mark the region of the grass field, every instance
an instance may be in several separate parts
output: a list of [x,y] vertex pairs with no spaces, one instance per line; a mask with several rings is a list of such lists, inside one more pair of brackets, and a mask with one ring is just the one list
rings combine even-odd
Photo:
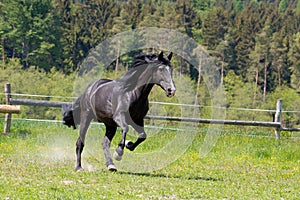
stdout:
[[[83,162],[84,172],[75,172],[75,144],[78,132],[58,124],[39,122],[19,122],[13,122],[12,134],[0,136],[0,199],[135,199],[300,199],[300,138],[283,138],[279,141],[271,137],[262,136],[272,136],[273,130],[267,129],[257,131],[253,129],[239,129],[229,126],[220,137],[211,152],[203,158],[199,156],[199,147],[203,143],[205,131],[195,135],[187,151],[169,164],[163,164],[161,168],[153,171],[145,170],[145,172],[132,170],[140,164],[138,160],[132,163],[133,168],[124,170],[121,163],[126,161],[126,157],[119,163],[115,162],[117,166],[121,166],[117,173],[110,173],[106,169],[101,146],[103,134],[103,126],[93,125],[89,131],[83,155]],[[161,130],[156,134],[152,134],[132,155],[145,153],[159,150],[175,137],[175,130]],[[119,133],[114,140],[112,146],[113,150],[120,138]],[[155,158],[153,163],[162,161]],[[149,165],[144,167],[149,170]],[[130,154],[127,150],[124,154]]]

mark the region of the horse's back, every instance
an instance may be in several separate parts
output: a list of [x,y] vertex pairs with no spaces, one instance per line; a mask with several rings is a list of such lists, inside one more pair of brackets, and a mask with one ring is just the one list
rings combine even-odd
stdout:
[[88,86],[87,91],[90,90],[94,90],[98,88],[99,87],[104,84],[113,81],[110,79],[99,79],[93,82]]
[[90,102],[91,110],[93,110],[94,114],[99,122],[104,122],[104,123],[116,126],[116,125],[112,119],[113,115],[112,109],[113,110],[111,101],[112,95],[112,91],[115,86],[115,81],[108,79],[99,79],[90,84],[90,85],[87,90],[88,100]]

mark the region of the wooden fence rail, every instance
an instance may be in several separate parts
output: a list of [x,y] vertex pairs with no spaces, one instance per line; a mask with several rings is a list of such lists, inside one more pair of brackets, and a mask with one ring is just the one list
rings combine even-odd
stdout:
[[6,105],[0,105],[0,113],[4,113],[19,114],[20,112],[20,106],[18,105],[8,105],[4,104]]
[[178,117],[158,116],[146,116],[145,118],[149,119],[160,120],[173,121],[192,122],[196,123],[215,124],[234,125],[253,126],[272,127],[281,129],[281,123],[279,122],[271,122],[257,121],[253,121],[233,120],[228,120],[210,119],[192,118]]
[[72,105],[72,102],[54,102],[43,100],[36,100],[20,99],[15,99],[11,98],[10,101],[11,104],[16,105],[22,105],[33,106],[37,106],[54,107],[63,107],[67,105]]
[[[254,121],[231,120],[208,119],[192,118],[177,117],[159,116],[146,116],[145,118],[149,119],[158,120],[176,121],[189,122],[199,123],[214,124],[235,125],[250,126],[254,126],[271,127],[275,128],[275,135],[277,139],[280,139],[280,131],[284,130],[285,131],[300,131],[300,128],[286,128],[282,127],[281,121],[282,105],[282,101],[278,99],[276,106],[276,110],[274,122]],[[6,102],[7,104],[18,105],[36,106],[57,107],[63,108],[72,105],[72,102],[53,102],[42,100],[15,99],[11,98],[10,84],[5,85]],[[9,120],[5,120],[5,125],[7,122],[8,129],[4,132],[9,132],[10,123],[11,119],[11,114],[7,113],[10,117]]]

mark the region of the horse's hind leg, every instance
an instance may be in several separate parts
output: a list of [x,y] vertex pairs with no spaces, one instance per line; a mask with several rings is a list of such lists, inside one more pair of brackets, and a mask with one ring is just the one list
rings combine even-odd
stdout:
[[106,128],[106,132],[102,144],[103,149],[106,160],[106,165],[109,171],[117,171],[117,169],[112,160],[110,152],[110,145],[113,138],[116,132],[117,128],[113,126],[108,126],[110,125],[105,124]]
[[92,116],[87,112],[82,112],[80,118],[80,126],[79,135],[78,139],[76,143],[76,148],[77,162],[75,170],[78,171],[83,170],[81,163],[81,154],[83,150],[85,141],[85,137],[87,132],[87,130],[92,119]]

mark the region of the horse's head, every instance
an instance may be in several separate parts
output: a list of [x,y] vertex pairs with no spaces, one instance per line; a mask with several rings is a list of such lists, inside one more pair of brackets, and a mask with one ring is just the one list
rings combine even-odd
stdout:
[[166,58],[163,56],[163,52],[161,52],[156,59],[159,64],[156,66],[152,76],[153,80],[152,79],[153,83],[154,83],[158,85],[165,91],[167,96],[170,97],[174,96],[175,94],[176,88],[174,82],[172,78],[172,68],[170,63],[172,56],[172,51]]

